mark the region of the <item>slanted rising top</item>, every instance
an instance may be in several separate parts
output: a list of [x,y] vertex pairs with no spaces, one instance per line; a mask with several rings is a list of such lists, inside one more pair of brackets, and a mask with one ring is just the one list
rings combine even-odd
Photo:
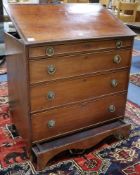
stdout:
[[115,17],[107,10],[98,4],[94,4],[88,3],[90,4],[60,4],[56,5],[40,4],[9,4],[6,9],[14,24],[21,37],[26,44],[58,41],[79,40],[99,38],[115,37],[120,36],[134,36],[135,34],[127,27]]

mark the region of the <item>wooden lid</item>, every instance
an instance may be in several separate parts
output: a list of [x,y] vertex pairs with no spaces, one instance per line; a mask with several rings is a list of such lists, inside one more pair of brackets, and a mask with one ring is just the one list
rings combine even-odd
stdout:
[[60,41],[78,40],[102,38],[114,37],[125,36],[133,36],[136,34],[133,32],[107,10],[99,4],[87,3],[82,4],[60,4],[56,5],[40,4],[10,4],[5,6],[6,9],[20,36],[26,44],[39,43],[45,42]]

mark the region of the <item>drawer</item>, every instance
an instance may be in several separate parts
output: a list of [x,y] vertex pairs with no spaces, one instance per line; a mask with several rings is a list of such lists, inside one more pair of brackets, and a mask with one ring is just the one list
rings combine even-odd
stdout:
[[71,56],[60,57],[52,59],[43,59],[34,61],[30,60],[30,80],[31,84],[34,83],[59,79],[82,75],[86,74],[90,74],[90,73],[102,71],[115,69],[130,66],[131,56],[131,50],[127,50],[121,49],[123,50],[118,50],[103,52],[84,54],[77,55]]
[[128,81],[129,77],[128,70],[122,70],[124,71],[119,71],[110,73],[100,74],[101,75],[83,77],[83,76],[79,78],[66,80],[61,81],[51,82],[47,84],[37,84],[31,87],[31,109],[32,111],[36,111],[53,107],[64,105],[71,103],[76,102],[83,100],[97,97],[103,95],[116,92],[121,91],[127,90]]
[[132,45],[132,40],[130,39],[121,38],[119,39],[105,40],[95,41],[79,42],[73,43],[71,42],[63,44],[53,45],[39,46],[33,46],[29,48],[29,58],[47,57],[52,57],[58,55],[71,54],[79,52],[88,52],[96,50],[108,49],[115,48],[119,49],[123,47],[127,47]]
[[119,94],[117,95],[109,96],[95,100],[85,102],[74,105],[72,105],[69,107],[64,107],[47,111],[32,115],[31,121],[32,123],[32,138],[33,142],[41,140],[46,140],[55,137],[59,136],[83,129],[100,123],[114,119],[115,119],[124,115],[126,99],[126,94]]
[[[71,150],[75,152],[76,153],[74,150],[79,150],[79,154],[82,150],[88,149],[96,145],[106,138],[110,136],[122,136],[122,140],[124,137],[125,139],[128,138],[131,128],[131,124],[124,123],[123,120],[118,120],[110,123],[106,123],[106,124],[99,126],[83,131],[72,134],[61,138],[61,137],[54,140],[46,141],[45,141],[41,143],[37,143],[32,146],[32,152],[33,164],[36,165],[37,169],[38,170],[42,171],[41,170],[45,169],[46,165],[48,165],[49,160],[50,160],[60,153],[61,153],[67,150]],[[77,174],[81,174],[80,172]]]

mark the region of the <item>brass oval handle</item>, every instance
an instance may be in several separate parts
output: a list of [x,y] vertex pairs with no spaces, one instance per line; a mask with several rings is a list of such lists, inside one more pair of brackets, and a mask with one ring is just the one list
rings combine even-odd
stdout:
[[118,81],[115,79],[114,78],[111,82],[112,87],[117,87],[118,85]]
[[116,107],[114,105],[110,105],[108,108],[109,112],[113,113],[114,112],[116,111]]
[[56,120],[49,120],[48,123],[48,128],[52,128],[55,127],[56,122],[54,121]]
[[49,58],[50,57],[54,55],[54,51],[53,47],[48,47],[46,50],[46,54]]
[[116,46],[117,48],[121,48],[123,44],[122,41],[118,40],[117,42],[116,40]]
[[51,100],[55,98],[55,93],[53,91],[49,91],[47,96],[49,100]]
[[48,65],[48,74],[52,75],[56,72],[56,68],[55,65]]
[[115,55],[113,59],[113,62],[117,64],[119,64],[121,61],[121,56],[119,55]]

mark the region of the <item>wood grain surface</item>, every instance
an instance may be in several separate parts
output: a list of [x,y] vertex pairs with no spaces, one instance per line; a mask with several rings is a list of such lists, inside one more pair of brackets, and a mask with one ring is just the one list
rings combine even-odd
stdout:
[[[43,83],[43,84],[33,86],[32,85],[30,95],[31,93],[31,111],[33,112],[45,109],[53,108],[58,106],[67,105],[73,102],[76,102],[92,98],[96,98],[101,96],[102,95],[106,95],[108,94],[117,92],[127,90],[128,86],[129,75],[128,74],[128,70],[126,69],[127,70],[110,73],[102,74],[104,75],[92,76],[82,77],[74,79],[70,79],[63,81],[52,82],[47,84]],[[51,92],[55,93],[54,94],[54,98],[53,99],[49,99],[47,94]],[[112,80],[116,80],[118,84],[116,87],[112,87]]]
[[[126,99],[126,93],[124,94],[120,94],[109,96],[96,100],[86,101],[86,102],[71,106],[72,107],[66,107],[53,110],[51,110],[37,114],[32,115],[32,123],[33,141],[46,140],[54,138],[52,137],[57,137],[66,134],[71,133],[77,130],[89,127],[115,118],[116,119],[124,115]],[[55,121],[55,126],[51,128],[48,127],[48,123],[51,119]],[[116,109],[114,112],[109,112],[109,107],[110,105],[114,105]]]
[[100,50],[98,51],[113,49],[117,49],[117,42],[120,41],[122,42],[122,44],[118,49],[122,48],[131,47],[132,43],[132,38],[123,38],[119,37],[121,38],[115,38],[110,40],[106,39],[100,40],[102,39],[89,41],[81,42],[72,42],[61,44],[55,44],[53,45],[51,44],[43,46],[31,47],[29,49],[29,57],[32,59],[43,58],[43,57],[47,58],[47,50],[48,48],[52,48],[54,50],[54,54],[50,57],[56,56],[69,55],[71,54],[72,55],[75,53],[89,52],[96,51]]
[[61,153],[64,151],[74,149],[82,150],[83,152],[83,149],[90,148],[94,146],[106,138],[110,136],[118,135],[118,134],[123,138],[127,138],[129,135],[129,131],[131,127],[130,124],[126,124],[120,121],[116,121],[99,127],[94,128],[89,130],[65,137],[55,140],[56,141],[47,142],[40,144],[35,145],[32,149],[34,154],[33,155],[36,161],[34,163],[38,164],[37,165],[37,169],[39,170],[43,170],[48,164],[49,159],[50,160],[60,153]]
[[39,4],[10,4],[5,7],[17,30],[20,34],[26,44],[36,43],[52,42],[65,41],[76,40],[80,40],[100,38],[108,38],[116,36],[120,37],[121,36],[133,36],[135,35],[130,29],[125,26],[114,16],[108,11],[99,4],[85,3],[87,4],[61,4],[57,5]]
[[[47,81],[69,78],[71,77],[100,72],[113,70],[116,69],[120,69],[125,67],[129,67],[131,63],[131,49],[121,49],[117,50],[113,50],[104,52],[95,52],[70,56],[61,57],[57,57],[53,59],[41,59],[34,61],[30,61],[29,65],[30,69],[30,83],[32,84]],[[121,58],[119,63],[114,62],[115,56],[118,56],[118,54]],[[54,71],[54,73],[50,74],[49,71],[49,67],[53,67]]]

